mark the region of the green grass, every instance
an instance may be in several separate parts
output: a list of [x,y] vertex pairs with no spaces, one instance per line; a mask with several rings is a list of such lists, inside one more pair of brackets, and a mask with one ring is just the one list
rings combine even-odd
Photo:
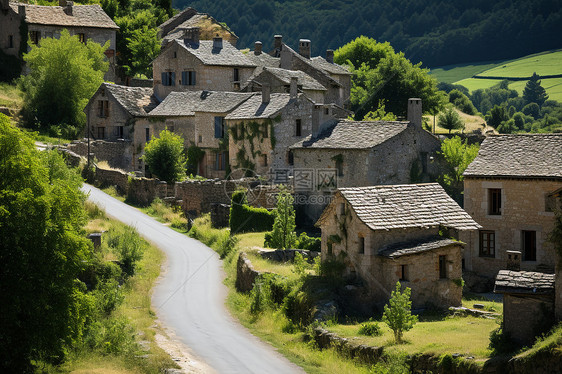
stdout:
[[502,63],[495,67],[494,67],[476,75],[483,76],[517,77],[530,77],[535,72],[540,75],[553,75],[562,74],[562,50],[558,50],[556,51],[549,51],[537,54],[526,56],[522,58]]
[[0,106],[6,107],[17,110],[21,109],[23,103],[22,94],[20,90],[18,89],[17,85],[8,83],[0,82]]
[[497,61],[495,62],[480,62],[463,64],[449,65],[437,68],[431,69],[430,74],[436,78],[440,82],[451,83],[455,83],[463,79],[472,77],[473,76],[495,67],[504,62],[505,61]]
[[[562,78],[552,78],[550,79],[541,79],[541,85],[545,88],[550,100],[555,100],[562,103]],[[454,83],[465,86],[470,92],[479,89],[485,89],[500,83],[502,80],[468,78]],[[509,89],[515,89],[521,96],[527,81],[517,81],[509,83]]]

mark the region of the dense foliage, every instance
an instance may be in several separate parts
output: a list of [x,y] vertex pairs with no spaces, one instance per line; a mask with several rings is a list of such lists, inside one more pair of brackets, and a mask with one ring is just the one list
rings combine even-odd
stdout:
[[463,191],[463,174],[470,163],[474,160],[478,153],[479,148],[477,144],[468,145],[465,139],[464,143],[459,136],[455,136],[442,142],[440,154],[444,161],[444,172],[439,178],[440,183],[451,197],[462,206],[463,199],[462,195]]
[[271,241],[270,243],[271,247],[279,249],[287,249],[292,248],[295,246],[297,238],[295,231],[296,226],[295,223],[295,211],[293,205],[294,199],[291,194],[284,190],[282,190],[277,196],[277,203],[273,228],[271,235]]
[[438,120],[438,125],[444,129],[449,130],[449,135],[453,129],[454,130],[463,129],[465,125],[462,121],[458,113],[452,108],[448,107],[439,115]]
[[185,155],[183,146],[184,142],[182,137],[167,130],[160,131],[159,138],[154,137],[146,144],[143,158],[152,174],[153,174],[161,180],[171,183],[181,180],[185,176],[186,164]]
[[180,9],[191,7],[210,14],[221,22],[225,22],[239,35],[239,47],[251,47],[256,39],[264,42],[264,50],[269,50],[272,46],[274,34],[282,34],[289,45],[298,48],[298,38],[306,38],[312,41],[313,55],[323,54],[327,48],[335,49],[362,35],[389,42],[398,50],[405,51],[406,57],[415,62],[421,61],[432,67],[462,62],[485,61],[517,57],[562,46],[559,36],[562,32],[562,2],[558,0],[501,0],[492,2],[484,0],[462,1],[431,0],[427,1],[405,0],[375,0],[371,1],[353,0],[295,1],[289,0],[275,2],[264,0],[253,1],[205,0],[173,0],[173,7]]
[[238,190],[233,193],[231,203],[229,222],[230,230],[232,234],[235,234],[247,232],[255,232],[268,231],[272,229],[275,217],[275,213],[271,212],[264,208],[258,208],[247,205],[248,203],[245,190]]
[[71,36],[67,30],[63,30],[59,39],[47,38],[42,40],[39,45],[32,45],[30,52],[24,55],[24,59],[31,71],[28,75],[22,76],[19,85],[23,92],[24,106],[24,116],[28,125],[50,130],[53,136],[63,135],[67,138],[75,138],[84,125],[86,118],[83,109],[88,101],[103,81],[104,75],[108,68],[103,51],[110,45],[108,41],[104,47],[94,43],[83,44],[79,41],[78,36]]

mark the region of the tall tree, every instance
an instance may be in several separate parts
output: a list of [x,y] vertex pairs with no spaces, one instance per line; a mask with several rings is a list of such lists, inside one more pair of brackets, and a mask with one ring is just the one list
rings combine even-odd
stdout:
[[150,172],[163,181],[172,182],[180,180],[185,176],[186,162],[183,144],[184,142],[182,137],[167,130],[161,131],[158,138],[153,138],[146,144],[145,151],[143,158],[149,168]]
[[526,85],[523,92],[523,97],[527,103],[537,103],[540,108],[549,97],[545,90],[542,86],[538,76],[535,72],[529,80]]
[[443,128],[449,130],[449,135],[452,130],[459,129],[463,129],[465,126],[461,119],[459,115],[452,107],[447,107],[438,117],[438,125]]
[[277,195],[277,207],[273,226],[273,230],[271,234],[271,245],[276,248],[283,249],[288,249],[294,246],[296,242],[295,223],[295,213],[293,205],[294,200],[290,193],[284,190]]

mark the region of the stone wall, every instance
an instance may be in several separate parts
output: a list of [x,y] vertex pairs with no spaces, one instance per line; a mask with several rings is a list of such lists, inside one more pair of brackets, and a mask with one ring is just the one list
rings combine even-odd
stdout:
[[554,300],[552,296],[542,295],[525,295],[509,294],[505,293],[503,297],[503,315],[504,331],[510,334],[512,338],[520,344],[528,346],[532,344],[536,336],[549,330],[554,325]]
[[[473,271],[491,278],[495,277],[498,271],[506,268],[507,260],[506,251],[512,250],[524,252],[522,246],[522,230],[536,231],[536,261],[521,261],[521,270],[532,271],[554,272],[555,258],[554,249],[547,239],[548,234],[552,231],[555,217],[553,212],[547,212],[545,206],[545,199],[547,195],[562,187],[562,182],[553,180],[515,179],[492,179],[466,178],[464,182],[464,208],[476,222],[483,226],[483,230],[490,230],[495,232],[495,255],[491,257],[479,257],[479,232],[461,234],[460,239],[467,244],[464,255],[466,269]],[[501,189],[502,210],[500,215],[488,215],[488,189]]]
[[207,180],[205,181],[188,181],[177,183],[176,192],[176,198],[182,201],[182,208],[184,212],[199,215],[203,213],[211,212],[211,204],[230,204],[232,194],[237,187],[237,183],[233,181],[227,181]]
[[253,268],[253,266],[249,260],[244,252],[240,252],[239,257],[237,263],[237,273],[236,277],[235,286],[238,292],[248,292],[252,290],[254,283],[256,279],[261,273]]
[[229,221],[230,205],[224,204],[212,203],[211,206],[211,214],[210,214],[212,226],[215,228],[220,228],[229,227]]
[[[107,161],[110,167],[127,171],[132,171],[132,155],[133,157],[132,142],[123,140],[112,142],[100,140],[90,140],[90,153],[99,161]],[[88,148],[87,141],[74,141],[67,146],[68,150],[87,158]]]
[[157,180],[159,179],[137,178],[132,178],[129,183],[129,187],[127,195],[128,200],[136,204],[143,206],[149,206],[156,197],[163,199],[167,197],[167,183]]
[[96,166],[96,173],[95,177],[100,187],[103,188],[110,186],[115,186],[118,192],[125,195],[129,192],[129,178],[128,174],[122,171],[118,170],[113,170],[100,168]]
[[[555,281],[555,321],[562,321],[562,267],[558,262],[557,269]],[[557,260],[562,262],[562,259]]]

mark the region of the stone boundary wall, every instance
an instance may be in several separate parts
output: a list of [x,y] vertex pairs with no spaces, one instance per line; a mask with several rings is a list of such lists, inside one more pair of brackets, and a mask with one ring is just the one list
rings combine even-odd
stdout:
[[165,199],[167,194],[167,183],[157,180],[159,179],[137,178],[132,178],[129,183],[127,198],[130,201],[143,206],[149,206],[155,198]]
[[[110,167],[122,169],[126,171],[132,171],[132,158],[133,152],[131,140],[120,140],[112,142],[101,140],[90,140],[90,153],[99,161],[107,161]],[[67,149],[83,157],[87,157],[88,149],[87,141],[74,141],[66,146]]]
[[207,180],[205,181],[185,181],[176,184],[176,198],[182,201],[182,208],[186,215],[199,215],[203,213],[211,212],[211,204],[230,204],[232,194],[236,189],[237,183],[230,181]]
[[211,220],[212,226],[216,228],[220,228],[229,227],[229,223],[230,205],[226,204],[222,204],[213,203],[211,206]]
[[237,263],[237,273],[236,277],[235,286],[238,292],[248,292],[252,290],[254,285],[256,278],[262,274],[262,273],[254,269],[254,268],[247,256],[245,252],[240,252],[239,257]]
[[100,187],[103,188],[110,186],[115,186],[118,192],[122,194],[128,194],[129,188],[129,178],[128,174],[122,171],[113,169],[112,170],[100,168],[96,164],[95,173],[95,177]]
[[63,156],[67,165],[70,167],[78,167],[83,157],[82,157],[74,152],[64,148],[58,148],[59,151]]

